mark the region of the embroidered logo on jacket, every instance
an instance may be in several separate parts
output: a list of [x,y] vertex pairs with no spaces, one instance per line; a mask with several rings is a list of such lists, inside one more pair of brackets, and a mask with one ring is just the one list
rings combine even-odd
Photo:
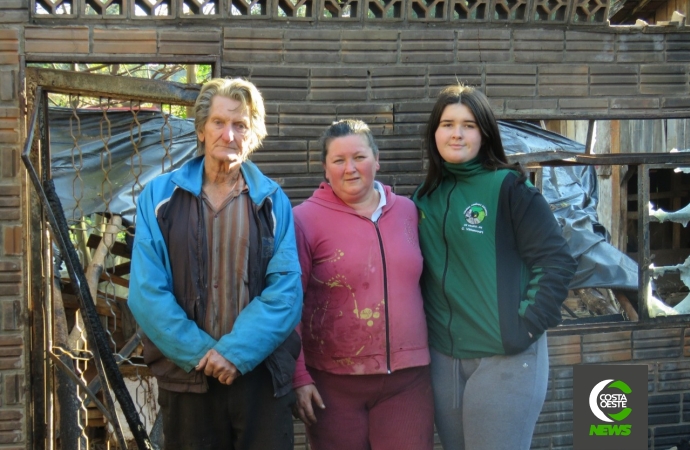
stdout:
[[464,212],[464,216],[468,224],[477,225],[481,223],[485,219],[487,215],[487,210],[485,206],[478,203],[470,205]]
[[465,219],[467,223],[463,225],[462,230],[467,231],[478,233],[483,233],[483,227],[480,225],[484,220],[487,216],[487,210],[485,206],[478,203],[474,203],[465,209],[464,214]]

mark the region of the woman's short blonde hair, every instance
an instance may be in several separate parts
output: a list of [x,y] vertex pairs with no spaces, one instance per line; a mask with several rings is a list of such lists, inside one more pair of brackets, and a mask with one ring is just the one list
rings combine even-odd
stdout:
[[[247,136],[249,153],[257,149],[267,134],[265,123],[265,110],[262,95],[253,83],[239,78],[230,79],[216,78],[208,81],[202,87],[194,107],[195,119],[195,129],[197,133],[203,132],[204,127],[209,117],[212,100],[216,95],[239,101],[244,109],[246,109],[250,118],[250,130]],[[203,142],[198,142],[198,155],[204,154],[205,148]]]

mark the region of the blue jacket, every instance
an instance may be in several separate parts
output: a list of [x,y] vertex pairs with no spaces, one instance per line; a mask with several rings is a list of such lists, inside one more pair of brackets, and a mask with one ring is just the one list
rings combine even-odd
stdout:
[[[252,162],[244,162],[241,167],[242,174],[248,187],[250,199],[258,208],[269,202],[272,219],[273,244],[272,255],[268,262],[260,294],[253,298],[237,318],[232,331],[217,341],[199,327],[197,321],[190,317],[173,293],[172,265],[166,243],[157,218],[158,209],[170,199],[176,189],[184,189],[200,202],[205,158],[201,155],[188,162],[178,170],[158,176],[143,189],[137,201],[136,229],[132,258],[128,304],[138,324],[163,355],[186,372],[190,372],[207,352],[213,348],[235,365],[242,374],[247,373],[267,358],[291,333],[301,318],[302,296],[299,262],[296,249],[293,218],[289,200],[277,184],[262,174]],[[192,261],[175,261],[176,264],[192,264]],[[180,216],[181,222],[189,219]]]

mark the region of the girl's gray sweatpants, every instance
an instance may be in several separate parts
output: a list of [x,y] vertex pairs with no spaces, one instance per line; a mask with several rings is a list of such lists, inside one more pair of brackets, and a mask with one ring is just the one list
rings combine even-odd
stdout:
[[547,388],[549,365],[546,333],[525,351],[517,355],[488,357],[472,359],[458,359],[447,356],[431,348],[431,371],[435,405],[435,422],[444,450],[529,450],[535,425],[544,402]]

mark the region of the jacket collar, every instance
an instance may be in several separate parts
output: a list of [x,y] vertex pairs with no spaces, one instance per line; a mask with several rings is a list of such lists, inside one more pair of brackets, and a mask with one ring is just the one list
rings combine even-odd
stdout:
[[[338,197],[334,193],[331,186],[326,182],[322,182],[319,187],[310,198],[305,201],[308,202],[313,202],[325,207],[335,210],[352,214],[356,214],[354,210],[346,204]],[[392,192],[390,186],[382,184],[383,185],[386,198],[386,204],[383,209],[384,212],[391,208],[395,201],[395,196]]]
[[490,170],[484,168],[479,157],[478,156],[471,160],[463,163],[452,164],[454,163],[443,162],[443,171],[444,175],[451,174],[454,176],[467,177],[487,172]]
[[[278,186],[274,181],[263,175],[256,165],[250,161],[245,161],[241,166],[241,171],[248,188],[250,197],[255,204],[261,205],[266,198],[275,192]],[[172,182],[177,186],[189,192],[198,197],[201,193],[204,171],[204,156],[200,155],[190,160],[172,174]]]

